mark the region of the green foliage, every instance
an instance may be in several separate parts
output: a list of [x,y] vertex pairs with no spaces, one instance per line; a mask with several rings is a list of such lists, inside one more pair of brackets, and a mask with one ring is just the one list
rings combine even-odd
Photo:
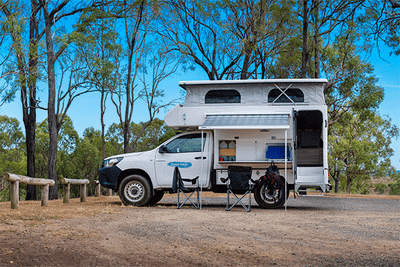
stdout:
[[[24,138],[23,134],[20,128],[18,120],[14,118],[9,118],[9,117],[0,115],[0,201],[9,201],[9,196],[8,181],[4,181],[2,177],[3,173],[7,172],[19,174],[26,175],[26,154],[25,154],[23,138]],[[26,190],[20,189],[21,198],[24,198],[26,194]]]
[[24,147],[24,137],[22,132],[20,128],[18,120],[14,118],[10,118],[6,116],[0,116],[0,174],[7,172],[16,173],[24,175],[26,172],[25,168],[26,164],[26,157]]
[[[145,125],[147,125],[147,122],[143,122],[138,124],[131,123],[130,127],[131,133],[131,138],[130,143],[133,144],[136,140],[136,145],[132,150],[136,152],[150,150],[156,147],[163,142],[176,135],[177,131],[165,125],[162,120],[154,119],[148,127],[144,129]],[[122,153],[123,139],[122,128],[117,124],[112,124],[109,128],[106,135],[107,139],[107,143],[111,144],[113,149]],[[141,132],[144,130],[144,133]]]
[[379,194],[384,194],[386,189],[388,188],[388,185],[385,184],[381,182],[377,184],[376,183],[374,191]]
[[400,195],[400,181],[396,182],[398,183],[392,183],[388,185],[389,187],[389,195]]
[[329,144],[329,165],[331,169],[336,168],[343,170],[343,175],[346,179],[346,192],[368,193],[368,190],[371,186],[370,179],[374,177],[378,178],[386,176],[388,172],[392,170],[390,158],[393,154],[393,150],[390,146],[391,140],[399,135],[397,127],[392,125],[389,119],[384,119],[375,114],[371,114],[370,117],[365,118],[357,112],[348,111],[339,122],[334,124],[330,127]]
[[392,195],[400,195],[400,172],[396,172],[393,168],[390,176],[396,180],[396,182],[392,183],[391,183],[388,185],[389,189],[389,194]]

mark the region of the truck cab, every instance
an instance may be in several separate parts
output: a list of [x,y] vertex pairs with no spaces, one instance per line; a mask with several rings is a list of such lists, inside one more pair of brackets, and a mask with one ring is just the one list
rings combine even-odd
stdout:
[[[171,191],[174,167],[179,168],[183,177],[193,177],[198,176],[203,190],[210,190],[214,192],[226,192],[226,186],[220,179],[227,176],[228,166],[251,166],[253,171],[252,178],[255,182],[254,196],[258,204],[264,208],[274,208],[282,206],[286,201],[290,189],[299,192],[310,188],[325,192],[329,191],[327,159],[327,110],[323,93],[328,81],[324,79],[276,79],[272,80],[206,81],[192,81],[180,82],[180,86],[186,90],[186,97],[184,105],[177,105],[167,113],[164,120],[167,125],[185,132],[170,139],[151,151],[118,155],[105,159],[99,173],[100,183],[104,186],[116,190],[124,204],[141,206],[156,203],[162,198],[164,191]],[[279,178],[273,185],[267,176],[271,165],[276,167]]]

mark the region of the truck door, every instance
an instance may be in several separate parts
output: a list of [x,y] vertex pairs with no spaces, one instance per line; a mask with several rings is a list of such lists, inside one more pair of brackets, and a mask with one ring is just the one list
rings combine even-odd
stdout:
[[[179,169],[183,178],[193,178],[200,175],[200,183],[203,187],[208,185],[209,163],[210,159],[208,159],[209,155],[210,137],[207,138],[207,134],[203,132],[203,138],[201,133],[192,133],[188,134],[182,135],[172,140],[166,144],[160,147],[156,154],[155,166],[157,185],[168,188],[172,186],[173,172],[176,165]],[[203,153],[201,147],[202,142],[204,150]],[[191,185],[184,185],[191,188]]]

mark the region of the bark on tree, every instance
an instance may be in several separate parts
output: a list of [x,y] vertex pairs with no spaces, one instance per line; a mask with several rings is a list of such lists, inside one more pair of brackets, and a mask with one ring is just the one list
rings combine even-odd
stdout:
[[[23,120],[25,128],[26,136],[27,164],[27,176],[32,177],[36,177],[35,168],[35,150],[36,128],[36,84],[37,76],[38,54],[37,46],[40,38],[39,35],[38,21],[36,16],[39,8],[36,0],[32,0],[31,3],[30,29],[29,35],[30,39],[29,48],[29,84],[28,82],[29,93],[21,90],[21,98],[23,109]],[[26,200],[36,200],[36,185],[27,185],[27,193]],[[29,94],[29,102],[27,100]]]

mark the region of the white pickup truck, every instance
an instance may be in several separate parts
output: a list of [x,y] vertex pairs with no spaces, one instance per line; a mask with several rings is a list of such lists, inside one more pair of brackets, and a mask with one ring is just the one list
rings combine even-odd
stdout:
[[[271,80],[205,81],[179,82],[186,91],[185,104],[176,106],[167,113],[164,120],[168,126],[187,131],[170,139],[151,151],[118,155],[104,159],[99,175],[100,182],[103,186],[117,191],[124,204],[141,206],[154,204],[161,200],[165,191],[171,191],[174,167],[179,167],[182,177],[191,178],[198,176],[202,190],[217,192],[226,192],[226,185],[220,179],[227,176],[228,166],[251,166],[253,171],[252,178],[255,182],[253,193],[258,205],[264,208],[276,208],[284,205],[290,189],[301,194],[310,189],[318,190],[322,193],[329,192],[327,148],[327,108],[325,104],[324,91],[328,81],[324,79],[275,79]],[[273,162],[279,169],[279,179],[270,180],[265,173]]]

